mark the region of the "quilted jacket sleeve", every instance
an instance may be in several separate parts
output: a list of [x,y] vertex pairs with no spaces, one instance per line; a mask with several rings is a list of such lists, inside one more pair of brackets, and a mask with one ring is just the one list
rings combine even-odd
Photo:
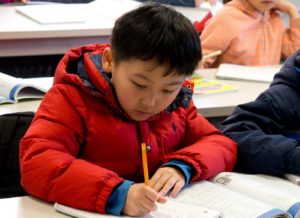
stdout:
[[233,113],[222,123],[221,128],[225,135],[229,136],[238,143],[238,154],[237,169],[252,173],[261,173],[279,175],[288,172],[300,174],[300,149],[296,140],[285,136],[285,130],[292,129],[297,126],[299,127],[299,94],[287,86],[282,85],[278,85],[270,88],[265,92],[259,96],[257,100],[237,107]]
[[186,121],[185,138],[183,144],[183,148],[174,153],[171,154],[166,157],[166,161],[174,159],[180,160],[186,162],[194,168],[195,172],[191,180],[192,181],[210,178],[220,172],[225,171],[231,171],[235,163],[236,159],[236,154],[237,150],[236,143],[224,135],[205,119],[202,115],[198,113],[192,101],[188,109],[187,108]]
[[21,182],[23,186],[28,193],[50,202],[57,202],[79,208],[94,211],[105,213],[105,205],[108,197],[116,185],[123,181],[113,172],[90,163],[81,159],[76,158],[81,147],[84,143],[85,123],[76,110],[81,107],[79,101],[72,101],[72,98],[77,99],[82,98],[75,90],[71,96],[68,92],[74,87],[69,87],[62,89],[57,85],[45,95],[44,99],[30,127],[21,142],[20,147]]

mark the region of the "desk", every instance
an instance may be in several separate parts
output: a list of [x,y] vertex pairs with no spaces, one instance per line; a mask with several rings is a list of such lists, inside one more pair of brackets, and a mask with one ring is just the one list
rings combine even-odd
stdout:
[[[194,95],[193,99],[197,108],[199,112],[207,118],[216,117],[225,117],[229,115],[237,105],[249,102],[255,100],[258,95],[269,87],[270,83],[263,83],[242,81],[224,80],[218,80],[234,86],[239,90],[233,92],[223,93],[212,95]],[[210,79],[214,79],[217,71],[217,69],[207,69],[203,70],[199,70],[195,72],[200,75]]]
[[[42,25],[30,19],[15,11],[14,6],[4,6],[0,6],[0,12],[1,16],[0,23],[0,57],[27,56],[43,55],[64,54],[69,49],[81,45],[93,43],[108,43],[110,37],[112,28],[114,24],[114,20],[86,11],[82,11],[83,15],[87,20],[83,23],[59,24],[52,24]],[[73,7],[76,9],[82,8],[85,4],[69,4],[68,7]]]
[[[15,11],[14,6],[0,5],[0,11],[1,18],[0,21],[0,57],[30,56],[64,54],[69,48],[92,43],[106,43],[110,41],[111,31],[114,25],[115,19],[87,10],[88,4],[67,4],[66,6],[70,9],[74,8],[76,10],[80,9],[82,15],[85,19],[85,23],[57,24],[52,24],[42,25],[30,19]],[[196,8],[173,7],[177,10],[185,15],[191,20],[201,20],[206,15],[207,10]]]
[[[237,87],[238,89],[237,91],[231,92],[212,95],[194,95],[193,98],[196,106],[199,112],[207,118],[221,117],[225,117],[229,115],[238,104],[248,103],[246,102],[253,101],[263,91],[268,88],[269,84],[268,83],[246,82],[235,81],[225,80],[219,80],[225,83],[231,84]],[[30,111],[36,111],[41,101],[39,100],[31,100],[27,101],[25,100],[15,104],[6,104],[0,105],[0,115],[8,113]],[[211,79],[215,78],[215,75],[218,69],[207,69],[203,70],[198,70],[197,73],[203,76]]]
[[47,203],[38,199],[31,197],[26,196],[24,197],[19,197],[0,199],[0,209],[1,217],[6,218],[68,218],[69,216],[64,215],[55,211],[52,204]]

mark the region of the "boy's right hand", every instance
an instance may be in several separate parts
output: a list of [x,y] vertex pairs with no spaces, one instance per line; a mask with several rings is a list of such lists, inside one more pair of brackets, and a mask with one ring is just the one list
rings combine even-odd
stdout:
[[124,206],[123,210],[122,212],[127,215],[132,216],[141,216],[149,213],[156,210],[157,208],[156,202],[157,203],[164,203],[167,201],[165,197],[161,196],[160,194],[150,187],[142,183],[137,183],[139,184],[133,184],[129,189]]

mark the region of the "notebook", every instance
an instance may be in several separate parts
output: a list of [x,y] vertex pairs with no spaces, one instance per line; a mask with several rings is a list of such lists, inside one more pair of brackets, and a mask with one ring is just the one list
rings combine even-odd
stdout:
[[281,67],[280,65],[268,66],[248,66],[232,64],[221,64],[217,72],[216,77],[219,79],[240,80],[238,81],[251,81],[262,82],[271,83],[275,74],[279,71]]
[[[168,199],[167,204],[158,204],[158,210],[147,215],[143,216],[143,218],[217,218],[221,217],[222,213],[221,211],[202,206],[190,203],[180,201],[172,199]],[[68,215],[79,218],[92,218],[113,217],[117,217],[112,215],[105,215],[97,213],[81,210],[66,206],[61,204],[55,203],[54,206],[55,210]],[[124,217],[129,217],[127,216],[121,216]]]
[[85,17],[84,19],[83,14],[76,6],[76,8],[71,5],[61,4],[50,4],[48,5],[44,4],[42,5],[33,5],[17,6],[16,5],[15,10],[25,16],[39,23],[40,24],[49,24],[70,23],[81,23],[85,22]]
[[194,73],[190,79],[194,84],[194,94],[196,95],[200,95],[204,94],[208,95],[213,94],[227,93],[228,92],[236,91],[238,90],[237,87],[233,86],[233,85],[222,82],[223,81],[209,79],[202,77]]

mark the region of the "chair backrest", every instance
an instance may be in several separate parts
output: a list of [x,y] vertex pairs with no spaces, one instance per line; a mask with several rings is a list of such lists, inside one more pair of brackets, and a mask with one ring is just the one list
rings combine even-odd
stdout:
[[20,184],[20,176],[19,153],[19,143],[21,139],[25,134],[35,114],[31,112],[23,112],[21,113],[16,113],[1,115],[0,118],[0,198],[20,196],[26,195],[26,193],[23,189]]

